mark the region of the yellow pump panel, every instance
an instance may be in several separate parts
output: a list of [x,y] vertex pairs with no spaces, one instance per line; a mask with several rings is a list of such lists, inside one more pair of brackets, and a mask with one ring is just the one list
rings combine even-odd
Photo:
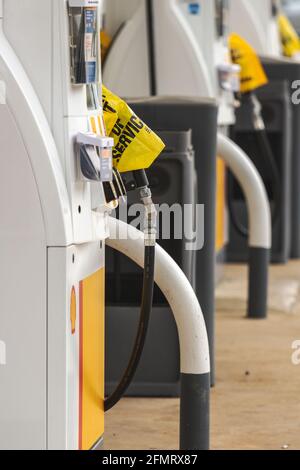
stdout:
[[104,334],[104,289],[105,277],[104,268],[91,276],[80,283],[80,362],[79,419],[79,450],[89,450],[100,440],[104,433]]

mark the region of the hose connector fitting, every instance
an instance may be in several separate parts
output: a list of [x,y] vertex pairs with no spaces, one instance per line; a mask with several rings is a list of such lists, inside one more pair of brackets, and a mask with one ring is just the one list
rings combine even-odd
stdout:
[[157,237],[157,211],[152,199],[152,195],[151,191],[149,187],[145,187],[140,189],[140,198],[144,205],[145,210],[144,221],[144,226],[145,246],[155,246]]

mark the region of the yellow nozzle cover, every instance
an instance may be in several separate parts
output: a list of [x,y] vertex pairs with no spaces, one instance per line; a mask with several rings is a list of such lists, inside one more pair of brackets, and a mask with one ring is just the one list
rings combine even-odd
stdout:
[[283,50],[283,54],[287,57],[292,58],[300,54],[300,39],[296,31],[289,20],[285,15],[282,14],[278,16],[278,24],[282,45]]
[[241,68],[241,93],[247,93],[267,84],[268,80],[260,60],[256,52],[250,44],[237,34],[234,33],[229,36],[229,46],[233,63],[239,65]]
[[114,167],[120,171],[121,173],[149,168],[154,162],[165,148],[164,142],[140,119],[136,115],[126,103],[120,98],[103,86],[102,88],[103,106],[104,119],[106,127],[107,134],[114,139],[115,146],[113,152],[113,161]]

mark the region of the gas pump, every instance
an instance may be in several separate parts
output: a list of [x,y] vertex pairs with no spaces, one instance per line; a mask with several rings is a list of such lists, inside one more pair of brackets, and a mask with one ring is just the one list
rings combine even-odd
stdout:
[[244,38],[256,51],[259,55],[277,58],[281,57],[282,53],[282,48],[278,26],[278,12],[279,2],[276,0],[230,0],[229,20],[230,32],[235,32]]
[[[0,177],[0,211],[1,217],[0,240],[0,374],[1,390],[0,413],[0,448],[7,450],[83,450],[98,449],[102,443],[104,431],[104,412],[112,407],[122,396],[137,366],[147,318],[150,314],[154,277],[168,297],[178,325],[181,348],[182,387],[180,425],[181,449],[207,449],[209,445],[209,405],[210,363],[207,337],[201,309],[188,281],[177,265],[160,249],[155,249],[154,211],[143,165],[135,177],[145,209],[145,234],[124,225],[126,236],[122,238],[110,214],[126,191],[112,159],[114,140],[106,135],[102,104],[99,35],[100,13],[98,0],[44,0],[41,5],[40,0],[2,0],[0,4],[0,84],[1,88],[0,127],[1,168]],[[105,400],[104,383],[104,335],[105,245],[107,241],[130,256],[134,245],[135,261],[145,268],[141,326],[131,361],[115,393]],[[172,284],[180,298],[171,294],[167,273],[170,268],[174,277]]]

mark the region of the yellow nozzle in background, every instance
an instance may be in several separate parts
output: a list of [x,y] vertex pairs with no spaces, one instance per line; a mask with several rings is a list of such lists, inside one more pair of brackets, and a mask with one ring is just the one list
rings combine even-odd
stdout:
[[112,43],[112,39],[110,35],[108,34],[106,30],[101,30],[100,35],[101,54],[102,63],[103,62],[104,62],[109,50]]
[[161,139],[140,119],[136,115],[124,101],[103,86],[102,92],[103,98],[103,109],[107,135],[114,138],[115,146],[113,152],[113,161],[114,167],[120,171],[121,173],[149,168],[163,151],[165,146]]
[[282,14],[278,16],[278,24],[282,45],[283,50],[283,54],[287,57],[292,58],[300,54],[300,40],[298,35],[296,31],[289,20],[285,15]]
[[239,65],[241,68],[241,93],[247,93],[267,84],[268,80],[259,58],[256,52],[250,44],[237,34],[234,33],[229,36],[229,46],[231,51],[231,55],[233,63]]

